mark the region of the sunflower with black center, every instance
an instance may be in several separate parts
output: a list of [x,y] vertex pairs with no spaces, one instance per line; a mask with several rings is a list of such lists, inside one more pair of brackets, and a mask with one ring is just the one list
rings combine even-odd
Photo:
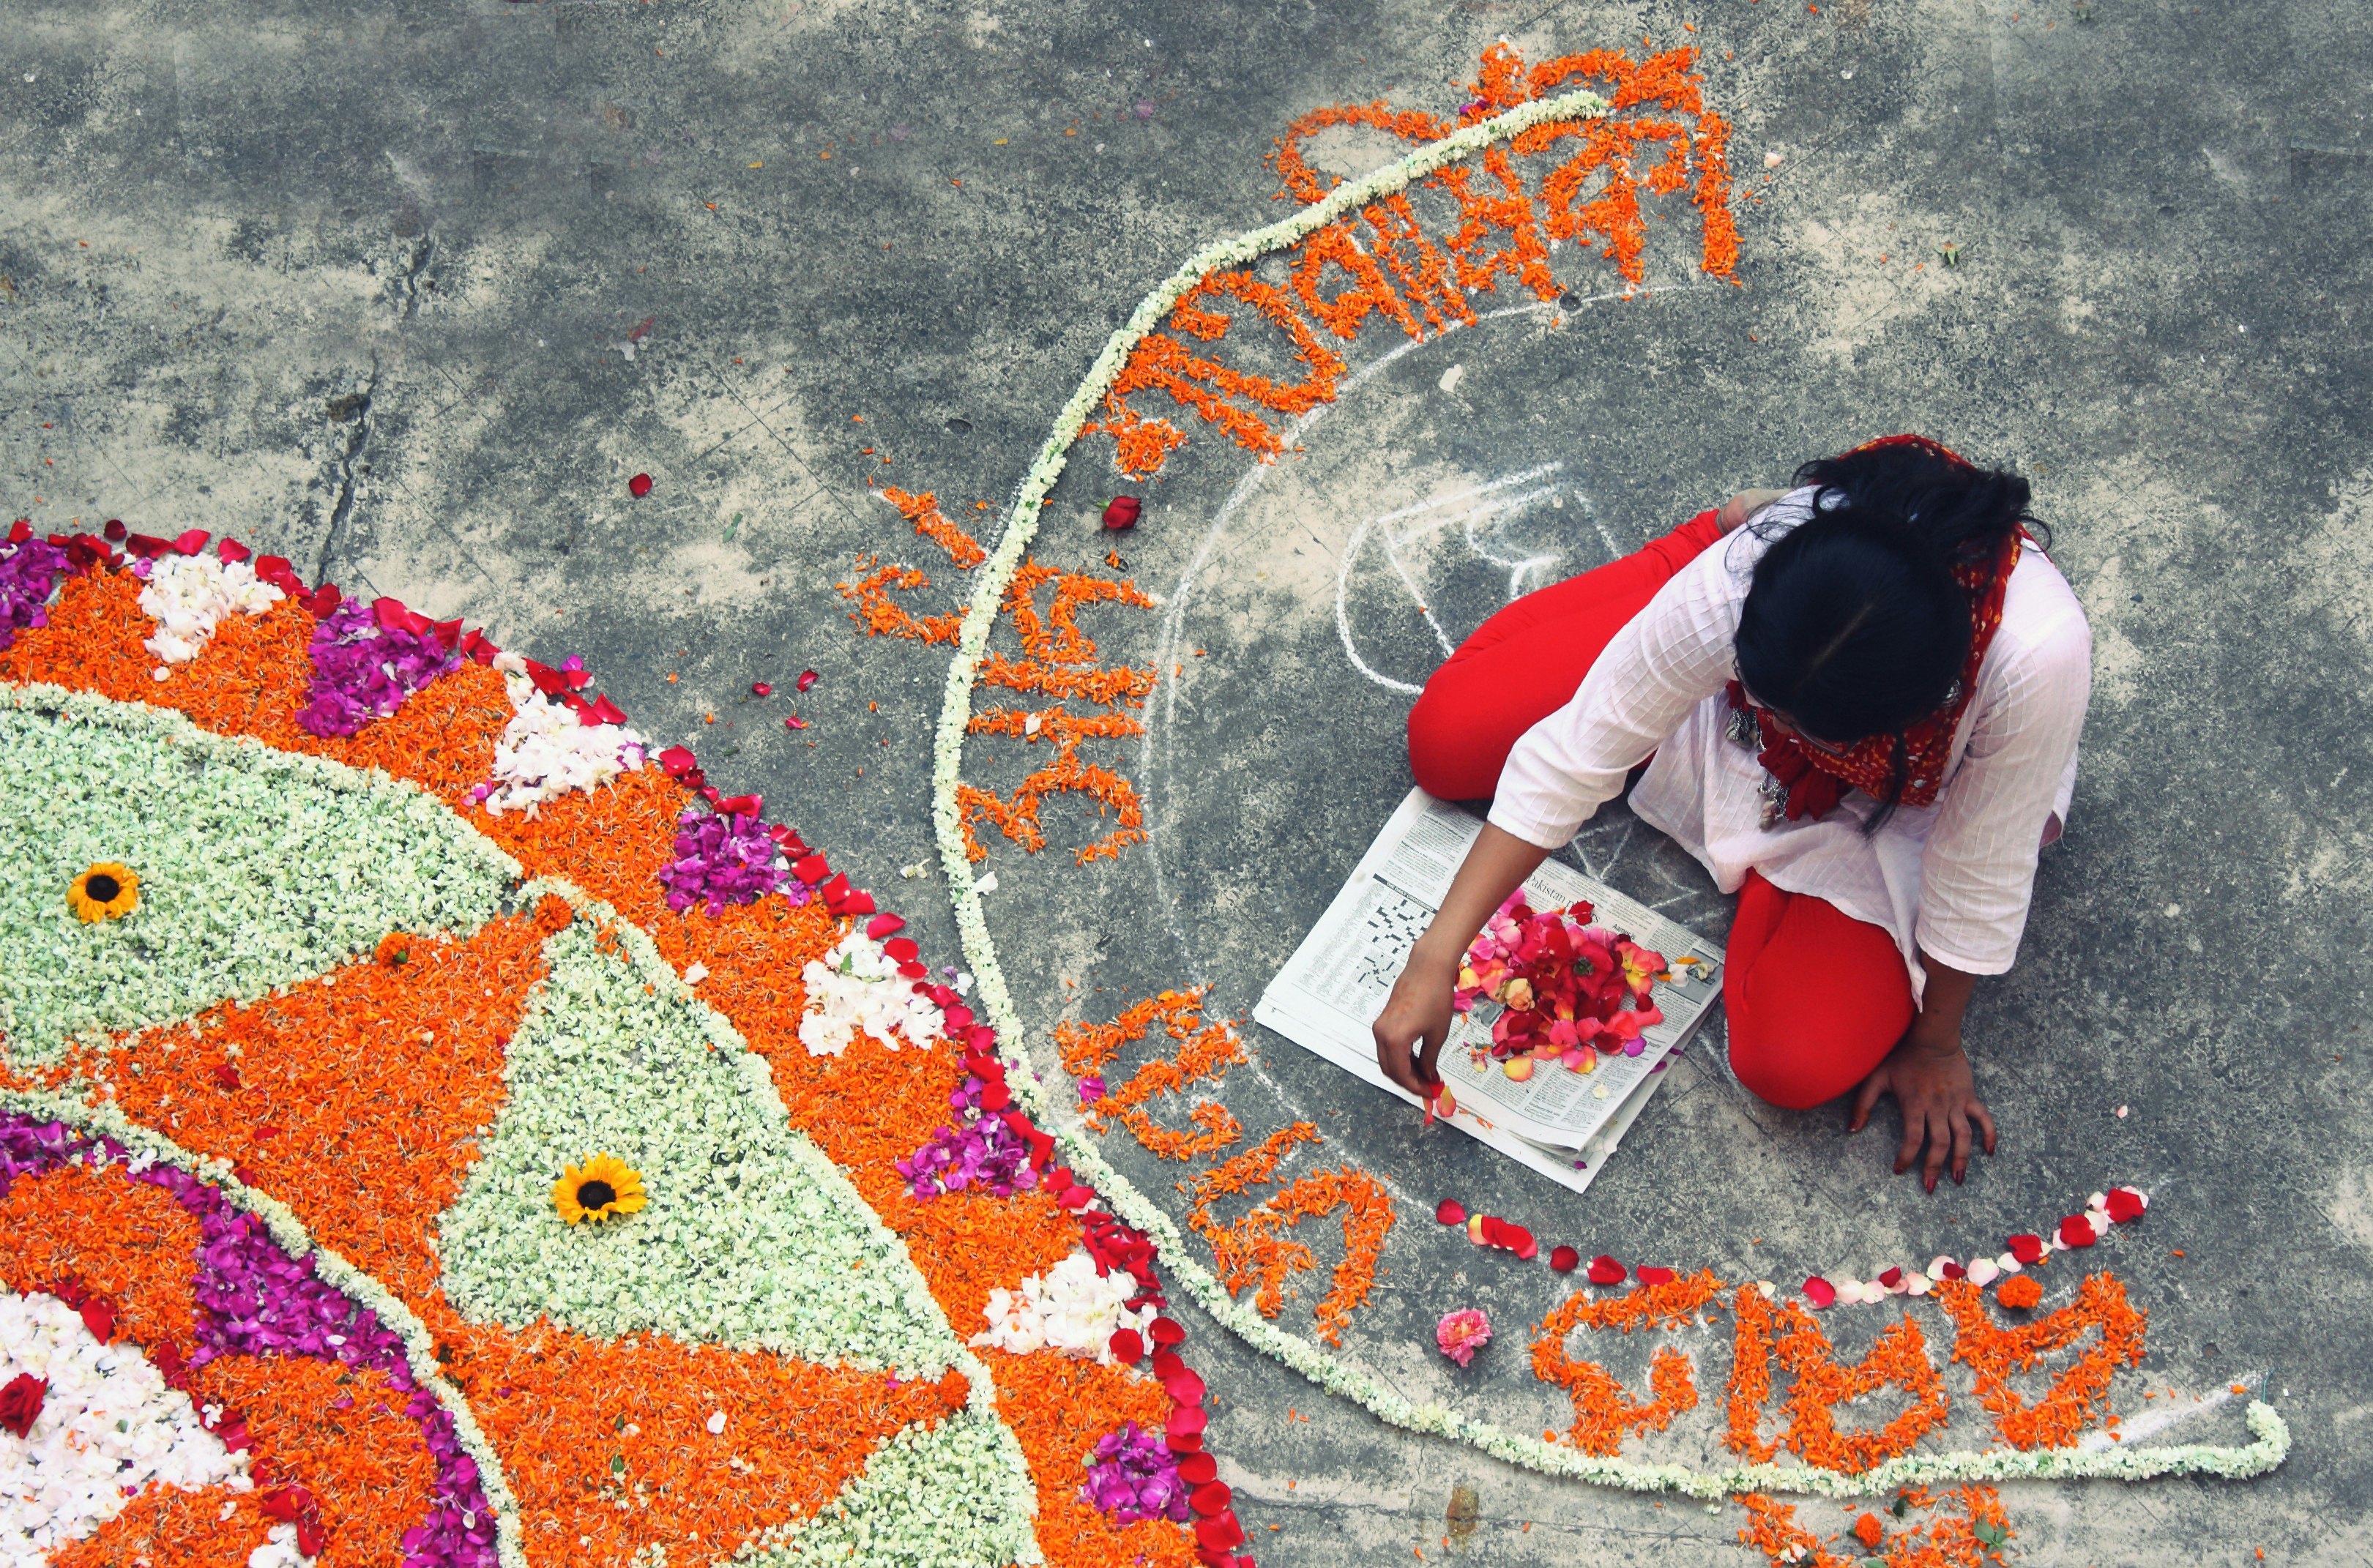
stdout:
[[553,1188],[554,1202],[563,1220],[573,1224],[590,1219],[597,1223],[611,1217],[635,1213],[646,1207],[647,1199],[638,1173],[616,1157],[604,1153],[590,1157],[582,1166],[570,1165]]
[[75,878],[69,887],[68,901],[76,916],[87,924],[119,919],[131,913],[137,907],[139,882],[135,872],[124,865],[105,861],[89,867]]

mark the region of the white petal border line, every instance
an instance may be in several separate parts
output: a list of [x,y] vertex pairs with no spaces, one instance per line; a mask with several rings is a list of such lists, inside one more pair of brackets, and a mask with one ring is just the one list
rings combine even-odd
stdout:
[[964,952],[1010,1069],[1009,1083],[1040,1125],[1054,1131],[1076,1176],[1089,1181],[1127,1222],[1155,1239],[1172,1273],[1216,1321],[1327,1392],[1351,1400],[1394,1427],[1453,1439],[1536,1472],[1632,1491],[1674,1492],[1714,1502],[1747,1491],[1857,1497],[1948,1481],[2102,1479],[2133,1481],[2187,1473],[2238,1480],[2272,1471],[2287,1457],[2289,1427],[2269,1404],[2253,1399],[2245,1414],[2253,1441],[2244,1445],[2187,1445],[2118,1450],[1966,1451],[1899,1457],[1858,1474],[1770,1463],[1710,1470],[1580,1453],[1465,1417],[1440,1402],[1420,1405],[1238,1303],[1194,1257],[1168,1214],[1101,1157],[1090,1141],[1056,1123],[1021,1042],[1025,1035],[988,929],[964,841],[956,792],[977,671],[1001,600],[1036,532],[1043,502],[1068,464],[1070,447],[1135,348],[1171,308],[1210,272],[1293,245],[1347,212],[1388,195],[1497,141],[1552,119],[1603,117],[1609,106],[1597,94],[1583,91],[1529,102],[1412,150],[1283,220],[1199,250],[1147,297],[1112,337],[1062,411],[1010,505],[997,545],[975,584],[948,673],[932,757],[932,819]]

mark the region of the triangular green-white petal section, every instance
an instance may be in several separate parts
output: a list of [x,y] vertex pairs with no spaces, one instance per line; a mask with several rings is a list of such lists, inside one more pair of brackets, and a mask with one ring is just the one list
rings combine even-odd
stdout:
[[[0,1024],[11,1064],[21,1069],[55,1059],[71,1038],[177,1021],[223,999],[245,1000],[351,962],[392,931],[470,933],[499,911],[519,868],[436,799],[409,784],[199,729],[179,714],[38,685],[0,685]],[[137,874],[137,907],[122,918],[86,924],[69,907],[68,887],[88,867],[112,861]]]
[[[601,1339],[652,1329],[681,1340],[769,1350],[805,1360],[937,1376],[959,1353],[956,1339],[897,1236],[882,1225],[844,1176],[786,1117],[765,1063],[681,985],[632,927],[611,926],[620,940],[606,946],[582,918],[544,943],[548,973],[506,1053],[506,1104],[480,1140],[481,1157],[438,1225],[445,1293],[469,1316],[521,1327],[540,1316]],[[569,1223],[557,1210],[552,1188],[567,1168],[606,1153],[637,1171],[649,1202],[638,1213]]]
[[1003,1568],[1004,1564],[1040,1561],[1034,1531],[1035,1498],[1029,1476],[1013,1437],[1001,1424],[968,1410],[936,1424],[908,1426],[885,1442],[833,1500],[808,1517],[764,1534],[739,1561],[769,1568],[830,1563],[836,1568]]

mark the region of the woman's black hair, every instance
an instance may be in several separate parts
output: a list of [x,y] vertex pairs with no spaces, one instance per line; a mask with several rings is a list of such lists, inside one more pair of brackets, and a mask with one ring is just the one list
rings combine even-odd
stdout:
[[1809,737],[1847,744],[1877,735],[1893,736],[1892,778],[1866,832],[1890,816],[1908,779],[1904,731],[1949,702],[1970,648],[1973,607],[1953,569],[1993,562],[2017,529],[2042,530],[2028,512],[2030,486],[2015,474],[1980,469],[1923,438],[1900,438],[1802,465],[1795,483],[1817,487],[1810,521],[1757,525],[1770,544],[1755,567],[1735,644],[1740,679],[1757,702],[1785,716]]

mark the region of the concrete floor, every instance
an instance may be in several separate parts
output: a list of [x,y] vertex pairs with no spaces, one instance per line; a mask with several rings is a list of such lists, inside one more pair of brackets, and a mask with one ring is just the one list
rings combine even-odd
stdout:
[[[1385,1275],[1346,1349],[1383,1375],[1535,1428],[1557,1418],[1519,1338],[1562,1293],[1544,1270],[1479,1257],[1426,1218],[1446,1194],[1582,1246],[1754,1279],[1970,1250],[2123,1180],[2156,1195],[2146,1227],[2105,1250],[2151,1318],[2149,1363],[2119,1393],[2259,1384],[2292,1422],[2294,1456],[2264,1480],[2012,1488],[2025,1562],[2373,1562],[2373,1128],[2361,1105],[2373,675],[2373,24],[2344,0],[2200,6],[2134,0],[1649,4],[891,5],[834,0],[6,5],[0,32],[0,479],[14,516],[229,531],[322,577],[475,622],[544,659],[581,651],[627,711],[917,910],[929,950],[955,955],[941,885],[897,872],[932,860],[927,785],[941,651],[857,637],[833,588],[861,553],[924,565],[928,556],[867,481],[937,490],[954,514],[1005,496],[1107,333],[1183,255],[1280,214],[1264,157],[1289,119],[1326,101],[1455,108],[1480,49],[1504,34],[1528,53],[1695,41],[1713,106],[1736,122],[1744,287],[1702,287],[1660,228],[1648,298],[1505,317],[1381,368],[1224,515],[1248,466],[1213,438],[1175,458],[1122,556],[1163,606],[1090,616],[1108,658],[1176,669],[1147,735],[1108,756],[1144,793],[1155,842],[1085,869],[1062,851],[1101,829],[1070,802],[1049,805],[1046,854],[994,842],[992,923],[1027,1017],[1108,1017],[1123,998],[1192,980],[1243,1014],[1407,785],[1397,730],[1440,646],[1374,556],[1340,566],[1353,531],[1384,512],[1536,471],[1537,497],[1474,542],[1412,544],[1409,570],[1453,639],[1507,596],[1502,559],[1537,559],[1532,581],[1584,568],[1808,456],[1905,427],[2027,472],[2094,626],[2098,679],[2070,837],[2047,860],[2019,968],[1981,990],[1968,1034],[2003,1149],[1934,1198],[1887,1174],[1888,1128],[1842,1142],[1839,1113],[1775,1114],[1727,1080],[1714,1026],[1582,1202],[1409,1117],[1269,1036],[1219,1093],[1254,1137],[1305,1116],[1402,1199]],[[1453,1484],[1479,1489],[1478,1561],[1742,1563],[1737,1515],[1557,1485],[1379,1427],[1197,1322],[1196,1358],[1217,1392],[1213,1437],[1265,1563],[1327,1565],[1435,1555]],[[1712,937],[1727,916],[1697,871],[1616,810],[1584,835],[1584,860]],[[1093,565],[1093,513],[1117,482],[1095,447],[1057,492],[1039,556]],[[1504,1340],[1456,1377],[1424,1345],[1434,1315],[1487,1305]],[[743,694],[815,667],[801,734]],[[966,776],[1010,789],[1023,748],[976,743]],[[1616,287],[1611,269],[1567,252],[1560,272],[1586,298]],[[1112,1155],[1162,1194],[1180,1172],[1114,1146]],[[2230,1408],[2170,1435],[2239,1439]],[[1656,1452],[1703,1452],[1708,1412]],[[1981,1415],[1962,1398],[1949,1436],[1981,1442]],[[1374,330],[1350,350],[1355,368],[1396,346]],[[927,607],[964,590],[942,566]]]

